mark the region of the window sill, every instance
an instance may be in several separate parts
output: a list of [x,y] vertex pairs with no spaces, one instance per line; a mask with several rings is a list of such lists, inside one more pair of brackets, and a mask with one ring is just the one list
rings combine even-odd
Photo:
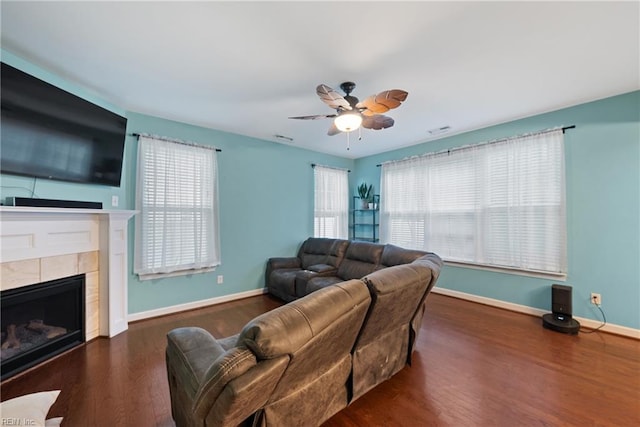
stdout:
[[197,269],[183,270],[167,273],[138,274],[138,277],[140,281],[168,278],[175,277],[197,274],[210,272],[215,271],[216,267],[206,267],[208,268]]
[[503,273],[537,278],[557,280],[562,282],[566,281],[567,275],[566,273],[553,273],[534,270],[525,270],[514,268],[492,266],[451,261],[444,260],[444,264],[449,266],[473,269]]

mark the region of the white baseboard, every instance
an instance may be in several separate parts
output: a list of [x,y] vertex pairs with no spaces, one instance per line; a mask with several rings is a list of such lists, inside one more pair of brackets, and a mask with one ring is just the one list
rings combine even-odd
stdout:
[[[268,293],[267,288],[258,289],[182,304],[141,312],[135,313],[128,315],[128,321],[132,322],[199,308]],[[437,287],[432,288],[433,293],[449,296],[482,304],[539,317],[549,312],[549,311],[481,296],[475,295],[453,290]],[[601,330],[607,332],[640,340],[640,330],[613,324],[607,324]],[[589,328],[596,328],[600,326],[601,322],[586,318],[574,317],[582,326]]]
[[129,322],[137,321],[165,315],[172,314],[184,311],[195,309],[226,302],[264,294],[268,292],[266,288],[261,288],[259,289],[253,290],[202,300],[176,305],[152,310],[129,314],[127,318]]
[[[540,317],[544,314],[549,313],[548,311],[495,299],[484,297],[453,290],[437,287],[432,288],[433,293],[440,294],[487,305],[512,311]],[[606,332],[640,340],[640,330],[613,324],[607,324],[599,330]],[[574,317],[581,325],[591,329],[596,328],[601,325],[601,322],[586,318]]]

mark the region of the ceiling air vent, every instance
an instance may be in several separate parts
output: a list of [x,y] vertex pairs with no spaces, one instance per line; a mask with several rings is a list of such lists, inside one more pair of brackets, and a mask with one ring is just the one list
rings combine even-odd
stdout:
[[293,138],[278,134],[275,134],[274,137],[279,140],[286,141],[290,143],[294,142],[293,141]]
[[450,126],[445,126],[437,128],[436,128],[429,130],[428,131],[429,135],[432,136],[436,136],[449,132],[451,128]]

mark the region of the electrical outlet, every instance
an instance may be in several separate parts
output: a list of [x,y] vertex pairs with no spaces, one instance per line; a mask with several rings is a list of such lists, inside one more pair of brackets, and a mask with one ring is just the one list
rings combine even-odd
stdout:
[[219,284],[223,284],[223,275],[218,275],[217,278],[217,283]]
[[117,207],[119,203],[119,197],[117,195],[113,195],[112,198],[111,203],[112,207]]
[[592,304],[600,306],[601,304],[601,295],[598,293],[591,293],[591,302]]

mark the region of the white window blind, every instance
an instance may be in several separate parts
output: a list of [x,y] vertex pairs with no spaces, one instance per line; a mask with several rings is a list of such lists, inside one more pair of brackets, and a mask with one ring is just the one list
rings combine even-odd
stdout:
[[314,237],[320,237],[348,239],[348,171],[344,170],[316,165],[314,168],[315,197],[314,198]]
[[556,274],[566,274],[566,229],[563,131],[558,129],[496,142],[464,147],[448,152],[436,153],[383,164],[381,179],[381,237],[383,241],[406,247],[432,251],[449,261]]
[[220,264],[218,217],[217,165],[215,148],[200,146],[140,135],[139,139],[136,207],[140,212],[136,217],[136,241],[134,271],[142,280],[165,274],[185,274],[208,270]]

